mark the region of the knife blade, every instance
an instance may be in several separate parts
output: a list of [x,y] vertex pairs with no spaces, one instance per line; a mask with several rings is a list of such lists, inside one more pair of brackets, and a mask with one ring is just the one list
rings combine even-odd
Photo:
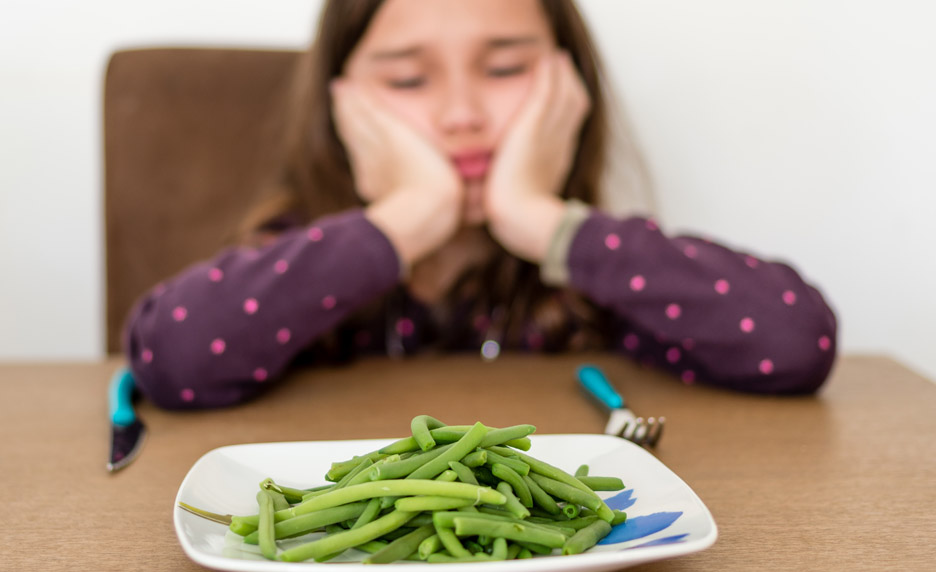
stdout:
[[621,436],[629,425],[634,428],[637,419],[633,412],[627,408],[626,403],[622,396],[613,388],[601,369],[592,365],[582,365],[577,370],[577,377],[581,385],[588,393],[592,397],[611,413],[605,429],[605,434]]
[[137,417],[132,402],[135,384],[132,374],[125,366],[116,371],[110,382],[108,390],[108,399],[109,415],[111,423],[111,443],[110,456],[107,466],[107,470],[113,473],[125,467],[134,460],[140,451],[146,434],[145,426]]

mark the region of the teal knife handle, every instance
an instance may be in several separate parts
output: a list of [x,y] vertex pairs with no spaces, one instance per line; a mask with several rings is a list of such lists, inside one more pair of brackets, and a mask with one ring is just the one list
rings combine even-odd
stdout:
[[603,403],[610,409],[619,409],[624,407],[624,401],[620,394],[618,394],[608,381],[603,372],[597,367],[590,365],[583,365],[578,368],[577,372],[577,376],[580,383],[588,392]]
[[114,375],[110,383],[108,397],[110,418],[113,424],[118,426],[125,427],[133,424],[136,419],[135,412],[132,405],[132,399],[135,383],[131,373],[127,368],[120,368]]

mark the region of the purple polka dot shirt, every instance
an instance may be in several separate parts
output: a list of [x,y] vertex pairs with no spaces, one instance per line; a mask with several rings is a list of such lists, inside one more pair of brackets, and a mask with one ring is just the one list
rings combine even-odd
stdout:
[[[662,368],[685,383],[706,383],[742,391],[765,393],[807,393],[815,391],[830,373],[836,350],[836,318],[820,294],[787,265],[753,257],[700,238],[665,236],[652,220],[638,217],[619,219],[592,210],[575,232],[567,256],[569,286],[612,314],[614,321],[607,334],[607,346],[645,365]],[[155,287],[137,303],[128,318],[124,334],[125,350],[139,388],[154,404],[171,409],[229,406],[254,397],[310,351],[323,337],[343,324],[354,312],[400,288],[399,261],[389,240],[357,210],[323,218],[306,227],[287,230],[261,248],[231,248]],[[393,326],[402,353],[414,353],[431,344],[432,337],[447,325],[432,324],[431,311],[408,299]],[[340,359],[373,351],[394,352],[381,327],[361,327],[327,346],[328,358]],[[533,330],[526,336],[526,350],[535,351],[543,346],[542,337]],[[466,341],[464,349],[479,350],[483,338]],[[483,318],[475,318],[474,330],[484,330]]]

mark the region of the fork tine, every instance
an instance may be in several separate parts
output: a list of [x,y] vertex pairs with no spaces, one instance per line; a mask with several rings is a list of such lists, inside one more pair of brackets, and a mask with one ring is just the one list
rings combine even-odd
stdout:
[[665,422],[665,417],[660,417],[654,421],[651,433],[648,440],[648,445],[651,447],[655,447],[660,438],[662,434]]

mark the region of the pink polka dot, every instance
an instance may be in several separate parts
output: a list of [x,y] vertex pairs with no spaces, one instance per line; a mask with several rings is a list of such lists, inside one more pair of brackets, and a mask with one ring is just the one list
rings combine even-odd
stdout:
[[682,347],[687,351],[691,351],[695,346],[695,340],[691,338],[687,338],[682,341]]
[[280,328],[276,333],[276,337],[277,341],[281,344],[285,344],[289,342],[291,338],[291,331],[287,328]]
[[223,271],[217,267],[209,269],[209,279],[213,282],[219,282],[223,279],[224,275]]
[[684,255],[691,259],[695,259],[698,254],[698,248],[694,245],[687,245],[683,250]]
[[730,285],[728,281],[724,279],[718,279],[714,284],[714,288],[716,292],[723,295],[727,294],[730,290]]
[[318,227],[314,227],[308,230],[307,236],[310,241],[316,242],[320,241],[323,237],[323,231]]
[[288,262],[283,259],[277,261],[274,265],[274,271],[279,274],[284,274],[288,270],[289,266]]
[[607,235],[604,242],[606,247],[610,250],[616,250],[620,247],[621,243],[621,238],[616,234],[612,233]]
[[782,297],[783,301],[788,305],[792,305],[796,303],[797,298],[795,293],[791,290],[787,290],[783,292]]
[[190,402],[194,400],[195,396],[194,391],[190,388],[185,388],[180,391],[180,398],[186,402]]
[[752,256],[746,256],[745,259],[745,264],[751,268],[757,268],[760,262],[760,261]]
[[769,359],[764,359],[760,361],[758,368],[760,372],[766,375],[771,374],[774,370],[774,363]]
[[178,306],[172,310],[172,316],[175,321],[180,322],[185,320],[187,316],[187,309],[182,306]]
[[673,303],[666,306],[665,312],[668,318],[674,320],[680,317],[681,313],[681,307],[677,304]]
[[647,219],[646,222],[646,228],[649,230],[654,231],[659,230],[659,227],[656,221],[652,219]]
[[645,288],[646,284],[645,278],[641,275],[636,275],[631,278],[630,283],[630,288],[634,291],[641,291]]
[[211,342],[210,347],[211,352],[217,355],[223,354],[226,348],[226,344],[223,339],[217,338]]
[[256,381],[261,382],[265,381],[268,377],[268,373],[266,369],[262,368],[258,368],[253,371],[253,376]]
[[831,347],[832,343],[830,337],[824,335],[819,338],[818,343],[818,347],[823,351],[828,351]]
[[689,384],[693,384],[696,380],[696,373],[692,370],[684,370],[681,375],[681,379],[684,383]]
[[336,299],[334,295],[328,295],[322,298],[321,304],[323,308],[327,310],[334,308],[336,304]]
[[152,350],[148,349],[142,349],[141,356],[141,360],[146,364],[152,363],[154,355]]
[[681,357],[681,353],[679,349],[675,347],[672,347],[667,350],[666,355],[666,360],[670,363],[674,363],[678,362]]
[[255,314],[258,310],[259,306],[258,301],[254,298],[249,298],[245,300],[243,306],[244,312],[250,315]]
[[749,317],[744,317],[740,322],[739,326],[741,330],[746,333],[750,333],[754,330],[755,326],[754,320]]
[[628,333],[623,339],[623,345],[627,350],[632,351],[636,350],[639,346],[639,339],[637,335],[633,333]]
[[395,327],[397,332],[402,336],[409,336],[413,334],[415,328],[413,321],[409,318],[400,318],[396,323]]

